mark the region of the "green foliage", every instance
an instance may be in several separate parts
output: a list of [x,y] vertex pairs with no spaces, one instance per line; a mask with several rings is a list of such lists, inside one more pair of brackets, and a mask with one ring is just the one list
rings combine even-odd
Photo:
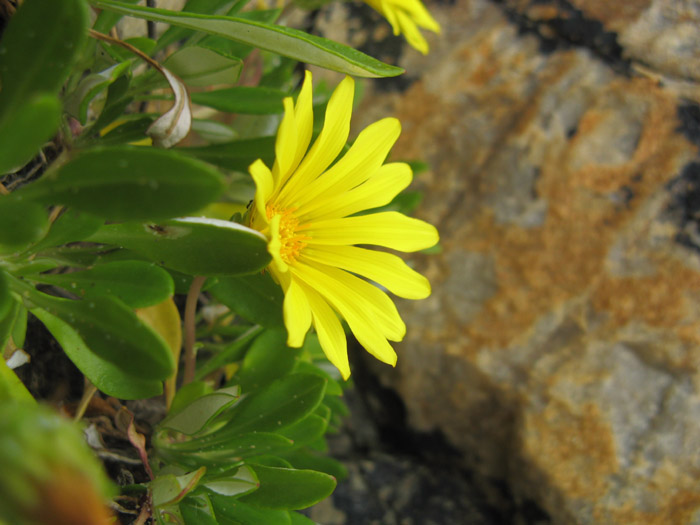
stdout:
[[[328,496],[346,472],[341,464],[325,455],[325,436],[346,412],[338,374],[326,361],[316,336],[310,333],[302,349],[287,348],[282,289],[264,270],[270,262],[266,236],[241,224],[254,189],[247,168],[259,158],[272,167],[275,155],[275,134],[283,109],[283,99],[295,93],[301,79],[299,62],[361,77],[389,77],[403,72],[349,47],[278,23],[282,9],[261,9],[244,0],[189,0],[182,12],[145,7],[134,0],[25,0],[8,23],[0,41],[0,345],[5,359],[25,344],[29,315],[41,322],[84,376],[103,394],[127,401],[165,395],[170,408],[153,435],[149,460],[156,475],[151,482],[129,488],[150,493],[154,523],[304,525],[312,522],[294,510],[308,507]],[[95,483],[100,496],[112,490],[80,441],[75,427],[38,408],[12,369],[3,362],[0,366],[0,462],[9,474],[0,480],[0,522],[27,524],[31,505],[37,505],[27,471],[37,480],[48,480],[56,466],[50,456],[52,442],[36,428],[57,429],[55,448]],[[124,15],[170,25],[155,40],[144,35],[122,42],[110,34]],[[405,211],[418,205],[420,194],[398,196],[387,208]],[[195,357],[180,358],[181,320],[195,341],[188,343]],[[203,283],[201,302],[184,321],[185,294],[196,296]],[[319,118],[330,93],[321,87],[314,103]],[[183,383],[180,362],[193,366],[194,381]],[[169,144],[153,130],[166,134],[183,131]],[[6,493],[28,504],[13,507]],[[165,306],[171,309],[167,317],[152,313]],[[326,1],[297,3],[315,9]]]

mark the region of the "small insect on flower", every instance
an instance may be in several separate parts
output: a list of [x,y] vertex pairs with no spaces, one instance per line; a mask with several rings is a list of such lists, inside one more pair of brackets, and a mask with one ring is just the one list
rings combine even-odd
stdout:
[[412,181],[412,171],[406,163],[383,163],[400,133],[400,122],[392,118],[381,119],[362,131],[350,149],[333,164],[348,139],[355,82],[348,76],[338,85],[328,103],[323,129],[309,150],[313,124],[311,74],[307,72],[296,106],[291,98],[284,99],[285,114],[279,128],[275,146],[276,159],[272,171],[259,159],[249,169],[257,188],[249,218],[249,225],[267,236],[272,261],[269,267],[272,276],[282,287],[285,295],[283,309],[289,347],[300,347],[313,324],[325,354],[346,379],[350,374],[346,339],[339,317],[345,319],[360,344],[379,360],[394,365],[397,357],[388,341],[400,341],[407,331],[392,300],[380,289],[359,276],[376,282],[398,296],[411,299],[426,298],[430,293],[430,285],[425,277],[408,267],[397,255],[355,245],[375,245],[410,253],[438,243],[438,232],[432,225],[396,212],[357,213],[386,205]]
[[403,34],[410,45],[423,54],[427,54],[429,50],[428,44],[418,28],[426,29],[440,34],[440,26],[420,0],[363,0],[370,6],[384,16],[392,27],[394,35]]

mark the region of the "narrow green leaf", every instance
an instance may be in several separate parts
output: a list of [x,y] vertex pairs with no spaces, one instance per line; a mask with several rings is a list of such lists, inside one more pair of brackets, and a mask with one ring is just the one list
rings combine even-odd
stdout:
[[[189,86],[209,86],[219,84],[232,84],[237,82],[242,68],[242,61],[238,58],[225,56],[215,50],[199,46],[188,46],[180,49],[171,55],[163,64],[170,71],[181,78]],[[199,94],[193,92],[192,97]]]
[[77,118],[82,124],[86,124],[88,117],[88,112],[90,104],[96,96],[129,70],[130,66],[130,62],[123,62],[114,65],[102,71],[85,76],[80,82],[76,89],[71,92],[65,101],[66,105],[66,110]]
[[141,399],[151,397],[162,394],[162,385],[160,381],[139,378],[125,372],[119,367],[91,351],[77,332],[68,324],[59,318],[40,308],[33,308],[32,312],[47,328],[60,344],[66,354],[76,366],[98,389],[106,394],[122,399]]
[[248,493],[257,489],[259,485],[256,474],[250,466],[244,465],[234,471],[223,475],[217,476],[215,478],[209,477],[203,485],[212,492],[229,497],[232,496],[238,496]]
[[167,428],[188,435],[192,435],[200,431],[214,418],[220,413],[239,399],[240,395],[240,388],[236,386],[233,387],[223,388],[197,398],[181,410],[170,415],[159,424],[163,428]]
[[332,41],[293,29],[240,18],[206,15],[126,5],[112,0],[89,0],[92,5],[122,14],[196,30],[223,37],[324,68],[360,77],[386,77],[395,76],[402,73],[403,69],[383,63],[354,49]]
[[[15,300],[11,297],[10,290],[9,280],[7,274],[0,268],[0,321],[4,319],[6,315],[8,315]],[[0,347],[0,354],[3,347]]]
[[0,318],[0,349],[4,349],[13,331],[13,329],[17,320],[20,307],[19,301],[13,299],[8,311],[4,317]]
[[259,335],[262,330],[260,327],[252,327],[247,331],[206,362],[196,370],[195,378],[199,380],[205,377],[209,374],[225,365],[240,359],[245,351],[253,340]]
[[213,494],[211,497],[211,503],[218,518],[230,520],[228,523],[233,523],[237,525],[291,525],[291,520],[288,512],[281,510],[263,509],[244,503],[240,500],[219,495]]
[[282,435],[293,441],[296,446],[302,445],[311,442],[320,438],[324,435],[328,426],[328,421],[321,417],[315,414],[310,414],[302,420],[280,431]]
[[[13,342],[18,348],[22,348],[24,345],[26,336],[28,311],[26,307],[21,302],[15,302],[18,306],[13,326],[12,327],[11,335]],[[4,345],[0,345],[0,349],[4,347]],[[12,315],[11,311],[8,315]],[[1,335],[0,339],[2,339]]]
[[243,276],[223,277],[209,290],[217,299],[236,313],[250,321],[269,328],[283,326],[282,308],[284,296],[280,286],[274,282],[268,273],[259,273]]
[[47,212],[43,206],[33,202],[25,201],[16,196],[18,191],[8,196],[0,197],[0,246],[0,253],[18,251],[44,236],[49,226]]
[[18,102],[16,106],[5,111],[0,121],[0,174],[9,172],[20,168],[35,156],[45,142],[51,138],[58,128],[61,116],[61,104],[56,95],[40,93]]
[[208,106],[223,112],[249,114],[275,114],[283,112],[283,105],[282,101],[288,94],[280,90],[260,87],[237,86],[229,88],[212,91],[200,92],[191,94],[192,103]]
[[122,146],[118,147],[95,148],[85,151],[55,171],[16,192],[25,198],[37,200],[49,204],[64,204],[112,221],[129,220],[136,221],[151,220],[183,215],[200,209],[219,195],[223,188],[223,179],[216,169],[198,160],[167,150]]
[[157,224],[138,224],[130,223],[106,225],[88,240],[124,247],[144,255],[151,260],[169,268],[192,275],[212,276],[245,274],[259,271],[269,263],[270,257],[267,251],[267,241],[263,234],[234,222],[213,219],[189,217],[167,221]]
[[284,458],[288,460],[295,468],[302,469],[308,469],[325,473],[333,477],[338,480],[342,480],[347,478],[348,472],[345,466],[338,461],[326,455],[319,455],[304,449],[295,449],[290,452],[283,454]]
[[232,142],[208,146],[181,148],[179,150],[212,164],[228,169],[246,172],[251,163],[260,158],[270,166],[274,160],[274,151],[275,137],[265,137],[239,140]]
[[166,450],[170,457],[176,457],[179,462],[187,464],[212,466],[229,464],[233,461],[266,454],[279,454],[290,450],[294,445],[293,441],[281,435],[274,433],[258,432],[246,434],[234,437],[220,436],[215,433],[202,437],[183,442],[177,442],[165,447],[160,447],[161,451]]
[[134,312],[125,305],[111,297],[99,296],[83,300],[73,300],[61,299],[37,292],[30,296],[32,302],[69,325],[92,352],[122,370],[125,374],[148,380],[164,380],[171,375],[174,369],[173,356],[166,342],[152,329],[138,318]]
[[301,349],[290,348],[286,346],[287,334],[285,327],[280,327],[275,329],[267,330],[257,337],[246,354],[237,375],[241,388],[244,393],[260,388],[285,375],[293,369],[297,359],[301,352]]
[[257,465],[254,467],[260,483],[258,490],[240,499],[246,503],[265,508],[283,510],[294,510],[306,508],[324,499],[332,493],[336,485],[336,479],[329,475],[317,471],[267,467]]
[[214,511],[208,496],[203,494],[189,495],[179,504],[180,512],[186,524],[207,525],[220,525],[216,519]]
[[[93,26],[93,30],[104,33],[108,33],[117,22],[121,19],[123,15],[122,15],[108,11],[101,11],[97,17]],[[139,2],[141,0],[122,0],[122,2],[129,4],[134,4]]]
[[19,401],[25,401],[34,402],[34,399],[30,393],[14,372],[7,364],[4,359],[0,357],[0,403],[5,404],[12,400]]
[[305,374],[293,374],[275,381],[261,390],[254,393],[240,403],[233,412],[228,423],[220,432],[224,431],[232,436],[253,431],[259,431],[263,432],[280,430],[302,419],[315,410],[323,398],[325,391],[326,381],[318,376]]
[[[299,361],[296,366],[295,372],[314,374],[326,379],[327,381],[326,395],[341,396],[343,392],[339,382],[332,376],[328,373],[327,369],[338,371],[327,360],[320,363],[311,363],[304,361]],[[322,365],[321,364],[329,366],[322,368],[316,365]],[[314,336],[317,334],[308,334],[307,338]]]
[[0,83],[2,87],[2,97],[0,97],[0,115],[17,106],[24,100],[39,92],[53,94],[57,93],[66,79],[87,35],[88,19],[88,8],[85,0],[31,0],[23,3],[11,19],[0,43]]

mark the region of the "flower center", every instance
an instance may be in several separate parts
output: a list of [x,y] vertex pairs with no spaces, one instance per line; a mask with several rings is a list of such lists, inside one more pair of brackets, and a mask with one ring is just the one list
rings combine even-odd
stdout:
[[293,214],[294,208],[282,210],[273,205],[267,205],[266,210],[267,218],[271,219],[276,215],[280,216],[279,230],[280,256],[285,263],[290,264],[297,259],[301,251],[307,244],[309,237],[298,233],[301,228],[299,226],[299,220]]

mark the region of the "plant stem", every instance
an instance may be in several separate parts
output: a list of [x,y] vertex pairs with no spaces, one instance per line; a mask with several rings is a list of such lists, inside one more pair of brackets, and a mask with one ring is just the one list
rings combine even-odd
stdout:
[[207,277],[199,276],[195,276],[189,289],[186,300],[184,320],[185,350],[185,358],[183,380],[183,385],[190,383],[194,378],[196,357],[194,349],[195,339],[195,316],[198,299],[202,287]]

